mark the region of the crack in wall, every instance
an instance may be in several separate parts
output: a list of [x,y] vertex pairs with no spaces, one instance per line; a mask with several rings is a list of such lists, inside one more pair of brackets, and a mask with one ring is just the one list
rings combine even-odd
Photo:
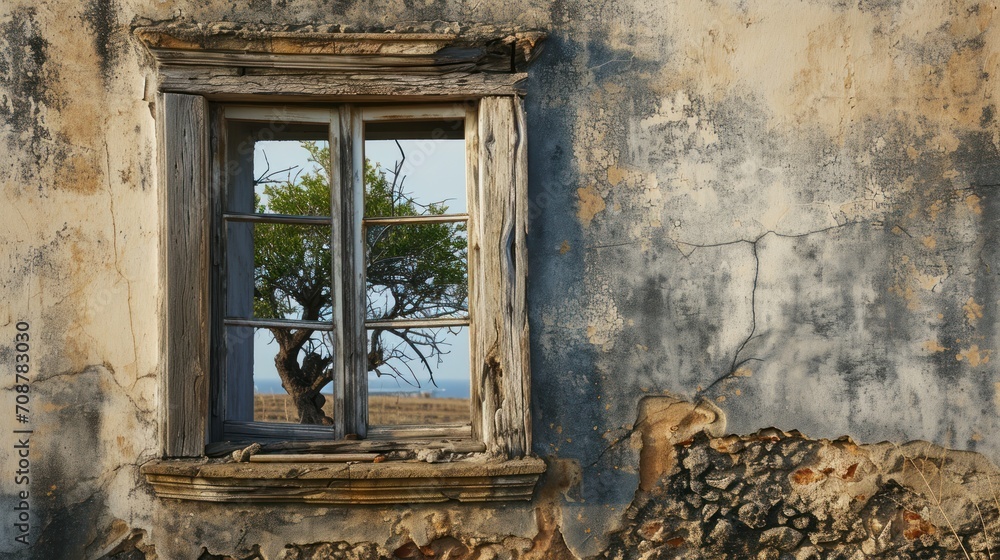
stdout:
[[760,270],[759,242],[769,235],[787,239],[797,239],[841,229],[850,226],[860,224],[865,222],[846,222],[846,223],[817,230],[796,234],[785,234],[770,230],[763,233],[753,240],[744,239],[709,245],[698,245],[679,242],[694,248],[685,256],[690,256],[697,248],[717,247],[742,243],[751,245],[754,262],[754,273],[751,292],[751,330],[735,352],[728,372],[694,394],[700,398],[723,381],[736,377],[742,366],[751,361],[764,361],[760,358],[750,357],[739,361],[739,356],[754,337],[757,329],[757,293]]
[[[698,249],[717,248],[743,244],[750,245],[754,262],[754,271],[750,295],[750,331],[736,349],[727,372],[703,388],[699,388],[695,393],[695,398],[700,398],[723,381],[736,377],[742,366],[752,361],[764,361],[757,357],[748,357],[741,360],[740,356],[757,333],[757,294],[760,271],[760,262],[759,243],[768,236],[787,239],[797,239],[825,233],[856,225],[867,223],[859,221],[852,221],[815,230],[799,233],[783,233],[773,230],[765,231],[753,239],[736,239],[712,243],[696,243],[679,240],[668,236],[664,237],[672,243],[673,248],[686,260]],[[655,237],[649,236],[640,239],[606,244],[585,246],[586,250],[594,250],[636,245],[655,240]],[[622,437],[631,437],[631,431]]]
[[[111,165],[110,150],[106,138],[104,144],[106,160],[106,181],[108,190],[110,205],[110,213],[113,229],[112,236],[115,268],[120,278],[126,283],[127,293],[127,301],[129,320],[130,333],[132,341],[133,356],[131,366],[137,366],[138,358],[138,346],[135,334],[134,319],[134,315],[132,303],[132,286],[131,282],[123,272],[121,268],[119,260],[118,241],[118,232],[115,209],[115,198],[112,185],[111,172]],[[130,388],[134,388],[135,384],[138,380],[138,375],[136,375]]]
[[[83,369],[78,371],[65,371],[37,378],[32,382],[36,384],[45,383],[64,378],[69,378],[74,379],[78,376],[90,373],[94,373],[100,376],[99,367],[107,370],[109,374],[108,376],[117,388],[121,390],[122,394],[139,414],[136,417],[137,420],[148,427],[155,428],[152,420],[142,418],[153,413],[152,409],[142,407],[130,393],[131,388],[127,388],[118,381],[113,368],[110,363],[106,362],[99,365],[90,365]],[[139,379],[155,377],[157,373],[153,372],[142,376]]]
[[764,361],[759,358],[751,357],[738,362],[739,356],[756,333],[757,324],[756,303],[756,299],[760,268],[760,259],[758,251],[758,243],[768,234],[766,233],[749,243],[751,244],[754,261],[754,274],[751,293],[751,328],[749,333],[734,354],[732,362],[728,373],[714,381],[706,387],[696,392],[696,396],[700,397],[709,391],[724,380],[734,377],[742,366],[751,361]]
[[[830,232],[858,225],[868,225],[867,222],[856,221],[844,223],[800,233],[784,233],[772,230],[765,231],[753,239],[735,239],[712,243],[698,243],[682,241],[668,237],[674,248],[683,258],[688,259],[698,249],[717,248],[745,244],[750,245],[754,262],[754,271],[750,294],[750,329],[733,354],[728,371],[703,388],[699,388],[694,394],[695,400],[703,400],[710,391],[726,380],[738,377],[741,367],[752,361],[763,362],[761,358],[752,356],[740,359],[747,346],[757,335],[758,324],[757,301],[758,284],[761,268],[760,242],[769,236],[786,239],[799,239]],[[602,449],[595,460],[590,463],[589,467],[596,467],[609,452],[644,429],[641,421],[618,436]],[[587,249],[600,249],[635,245],[651,238],[640,240],[588,246]]]

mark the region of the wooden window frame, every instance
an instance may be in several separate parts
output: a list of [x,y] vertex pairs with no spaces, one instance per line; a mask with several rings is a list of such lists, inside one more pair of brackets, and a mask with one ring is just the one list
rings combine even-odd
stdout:
[[[517,462],[531,453],[530,382],[526,296],[527,170],[522,72],[491,73],[485,66],[529,58],[528,51],[542,36],[536,33],[484,41],[478,51],[452,34],[301,34],[278,41],[261,41],[236,34],[216,33],[192,38],[190,31],[142,27],[135,32],[155,60],[158,72],[157,123],[161,220],[162,328],[161,445],[164,458],[202,458],[234,447],[213,439],[210,417],[212,362],[212,219],[220,214],[219,169],[211,164],[211,103],[265,102],[286,105],[300,103],[434,103],[472,100],[477,106],[472,136],[467,129],[469,193],[469,240],[471,392],[473,412],[469,437],[449,442],[453,449],[482,451],[496,458]],[[272,449],[320,451],[384,448],[415,449],[440,446],[443,433],[417,429],[354,441],[339,440],[273,444]],[[340,142],[350,145],[362,128],[359,112],[341,109]],[[350,167],[341,166],[341,178],[360,193],[357,154],[352,153]],[[545,467],[535,464],[515,468],[517,476],[536,477]],[[147,477],[165,473],[154,465],[146,468]],[[448,46],[461,41],[461,56]],[[353,426],[363,425],[356,410]],[[363,264],[355,263],[354,271],[363,274]],[[342,428],[345,434],[352,426],[350,418]],[[346,325],[347,332],[365,332]]]
[[[363,218],[363,128],[366,123],[435,120],[460,120],[464,123],[463,138],[467,138],[465,156],[467,198],[474,196],[479,155],[475,141],[478,125],[476,100],[438,104],[374,105],[339,104],[324,108],[297,109],[289,106],[211,104],[211,136],[214,146],[212,180],[222,182],[210,189],[226,200],[226,169],[231,167],[232,147],[227,135],[229,121],[271,123],[284,127],[290,124],[327,124],[333,169],[330,216],[322,218],[229,213],[215,203],[213,262],[225,263],[225,224],[234,221],[307,224],[331,227],[332,277],[332,317],[338,320],[313,325],[319,330],[330,331],[336,347],[348,349],[337,353],[333,366],[333,426],[315,426],[230,419],[229,408],[245,409],[248,395],[252,398],[252,380],[244,374],[229,379],[222,329],[231,326],[265,327],[271,324],[285,324],[284,320],[234,319],[226,317],[223,288],[217,278],[213,278],[215,308],[213,320],[214,343],[210,439],[215,442],[236,441],[340,440],[349,434],[362,438],[373,437],[383,441],[420,434],[421,438],[472,439],[471,420],[460,424],[393,427],[367,425],[367,364],[365,358],[365,329],[374,324],[365,320],[363,307],[357,303],[364,300],[365,268],[362,239],[364,224],[461,222],[475,226],[470,213],[400,218]],[[466,326],[472,331],[477,328],[471,318],[456,320],[395,320],[393,325],[420,326]],[[217,269],[214,275],[225,278],[225,272]]]

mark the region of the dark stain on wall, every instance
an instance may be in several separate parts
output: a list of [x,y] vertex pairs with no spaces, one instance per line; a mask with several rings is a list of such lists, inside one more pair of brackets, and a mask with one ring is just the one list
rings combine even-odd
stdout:
[[117,18],[120,8],[115,0],[89,0],[83,13],[85,22],[93,38],[93,45],[98,57],[100,72],[105,84],[109,82],[115,71],[120,53],[126,46],[126,39],[123,35],[125,28],[119,23]]
[[[858,8],[864,11],[886,11],[897,10],[902,3],[902,0],[859,0],[857,3]],[[855,2],[842,1],[835,4],[845,7],[853,7]]]
[[5,44],[0,53],[0,84],[6,92],[0,105],[0,114],[15,132],[38,135],[37,139],[47,138],[47,131],[40,119],[41,109],[38,102],[48,102],[47,78],[48,44],[38,29],[34,9],[26,9],[14,13],[10,20],[0,25]]
[[[70,229],[68,223],[63,223],[62,227],[53,232],[51,239],[43,245],[31,246],[20,246],[16,248],[15,257],[11,260],[16,264],[4,275],[0,276],[0,288],[11,290],[32,277],[41,277],[53,280],[65,277],[65,270],[58,261],[57,256],[60,252],[72,238],[74,232]],[[0,346],[0,353],[11,350],[11,346]]]
[[32,435],[32,451],[37,449],[40,460],[33,461],[31,483],[34,510],[40,517],[36,525],[40,531],[32,548],[33,558],[75,558],[91,546],[110,523],[106,503],[106,486],[115,472],[103,471],[101,432],[104,425],[103,406],[106,400],[105,391],[102,387],[102,377],[113,375],[106,367],[92,366],[84,370],[36,378],[31,386],[36,402],[62,403],[58,409],[46,412],[46,421],[61,427],[59,433],[37,433]]
[[48,150],[43,144],[52,138],[43,116],[43,109],[56,108],[59,104],[49,89],[53,74],[49,60],[49,44],[43,35],[36,17],[36,10],[32,8],[14,10],[9,20],[0,25],[0,31],[4,39],[4,48],[0,49],[0,88],[3,92],[0,108],[0,116],[10,129],[10,133],[6,135],[8,154],[24,152],[17,178],[23,183],[41,186],[37,171]]
[[[558,320],[561,302],[572,301],[584,270],[583,253],[580,246],[581,234],[575,220],[565,220],[565,209],[572,207],[578,174],[569,140],[574,108],[572,103],[556,101],[567,92],[539,89],[541,95],[527,97],[526,111],[533,117],[528,120],[529,177],[529,232],[528,237],[529,273],[528,308],[533,348],[550,347],[552,352],[532,351],[532,384],[533,448],[542,455],[552,453],[563,441],[557,432],[576,413],[557,403],[593,400],[593,390],[583,378],[590,362],[586,352],[581,352],[558,340],[538,340],[544,332],[542,312],[551,313],[550,319]],[[574,56],[576,46],[558,39],[546,46],[539,63],[529,71],[530,84],[559,83],[572,78],[566,74],[569,68],[557,62]],[[559,248],[564,241],[571,248],[561,255]]]

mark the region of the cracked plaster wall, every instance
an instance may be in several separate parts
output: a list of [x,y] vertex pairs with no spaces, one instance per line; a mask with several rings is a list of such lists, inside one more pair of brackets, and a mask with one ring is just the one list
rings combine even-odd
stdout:
[[[730,433],[749,433],[770,426],[831,438],[847,434],[862,442],[922,440],[1000,460],[997,287],[1000,163],[994,91],[1000,63],[996,3],[924,1],[798,2],[616,1],[460,2],[276,0],[272,2],[12,1],[0,5],[0,144],[3,180],[0,325],[30,320],[34,339],[33,535],[40,557],[97,557],[134,540],[168,558],[197,557],[201,552],[274,558],[286,543],[371,543],[387,552],[412,541],[426,547],[452,533],[519,550],[563,550],[586,556],[606,549],[622,527],[640,479],[642,438],[633,437],[640,396],[668,393],[711,401],[727,416]],[[535,452],[550,462],[550,474],[532,505],[399,508],[255,508],[157,502],[139,478],[136,467],[155,455],[158,321],[156,170],[149,61],[128,35],[130,24],[145,21],[341,23],[363,29],[419,19],[520,25],[549,31],[546,49],[529,74],[531,316]],[[5,523],[0,554],[15,554]],[[0,355],[9,363],[12,348],[0,341]],[[653,436],[645,448],[667,449]]]

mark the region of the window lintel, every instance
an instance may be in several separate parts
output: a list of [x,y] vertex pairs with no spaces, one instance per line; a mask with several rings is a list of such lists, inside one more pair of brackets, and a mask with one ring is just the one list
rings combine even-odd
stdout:
[[435,23],[416,24],[370,32],[337,25],[293,26],[266,26],[223,22],[203,25],[177,24],[135,27],[134,34],[145,45],[160,67],[181,66],[204,66],[301,70],[328,72],[363,70],[399,73],[450,73],[458,71],[473,73],[520,73],[538,54],[546,34],[534,30]]

